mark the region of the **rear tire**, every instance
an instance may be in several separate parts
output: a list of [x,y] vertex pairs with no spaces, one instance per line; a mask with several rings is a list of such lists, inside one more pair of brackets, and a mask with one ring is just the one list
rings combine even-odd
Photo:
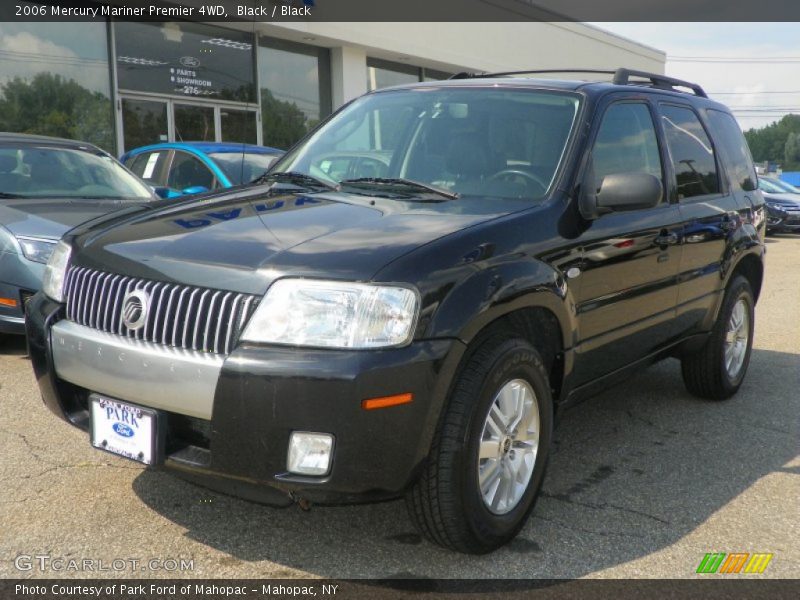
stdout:
[[482,341],[461,371],[451,393],[450,401],[440,422],[424,472],[405,497],[410,517],[422,534],[434,543],[463,553],[480,554],[495,550],[515,537],[525,523],[532,509],[543,479],[552,434],[553,406],[548,377],[539,354],[526,340],[496,334]]
[[700,350],[684,355],[681,359],[683,379],[688,391],[698,397],[714,400],[723,400],[729,398],[737,392],[746,374],[751,354],[754,326],[754,297],[749,281],[739,274],[733,280],[727,290],[716,322],[709,338]]

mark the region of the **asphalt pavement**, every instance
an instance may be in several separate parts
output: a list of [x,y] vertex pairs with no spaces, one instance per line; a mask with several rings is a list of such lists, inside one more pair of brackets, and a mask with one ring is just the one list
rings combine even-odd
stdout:
[[629,381],[567,412],[559,427],[542,495],[528,524],[512,544],[492,554],[480,557],[457,555],[427,543],[414,531],[402,501],[348,507],[270,508],[218,494],[91,448],[86,434],[59,420],[43,407],[21,338],[0,338],[0,577],[173,577],[256,578],[268,577],[569,578],[692,578],[704,554],[711,552],[773,553],[764,574],[740,576],[798,578],[800,568],[800,236],[769,237],[766,279],[756,314],[756,334],[749,374],[738,395],[723,404],[695,399],[683,388],[678,361],[669,360],[643,371]]

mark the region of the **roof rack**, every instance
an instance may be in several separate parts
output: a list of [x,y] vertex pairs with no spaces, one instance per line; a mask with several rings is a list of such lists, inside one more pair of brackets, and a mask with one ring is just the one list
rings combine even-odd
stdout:
[[706,92],[697,84],[658,74],[624,68],[614,70],[580,69],[569,68],[571,69],[556,69],[526,70],[490,73],[477,73],[461,72],[453,75],[448,79],[487,78],[531,74],[585,73],[613,75],[613,83],[617,85],[646,85],[646,82],[631,81],[631,77],[647,80],[652,87],[674,91],[681,91],[674,88],[679,87],[689,89],[697,96],[707,98]]
[[461,72],[453,75],[448,79],[485,78],[529,74],[548,74],[571,73],[609,74],[613,75],[618,71],[608,70],[584,69],[578,69],[571,68],[567,69],[555,69],[527,70],[487,73],[477,73]]
[[686,88],[692,90],[696,96],[707,98],[708,96],[700,85],[663,75],[628,69],[620,68],[614,73],[613,83],[619,85],[642,85],[639,83],[630,81],[631,77],[641,78],[649,81],[653,87],[674,91],[676,86]]

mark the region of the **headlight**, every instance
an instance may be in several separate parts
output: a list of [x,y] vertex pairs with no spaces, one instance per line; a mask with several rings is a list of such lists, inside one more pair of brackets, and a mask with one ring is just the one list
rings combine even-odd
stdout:
[[371,348],[403,345],[412,338],[418,307],[417,293],[409,288],[333,281],[293,279],[281,279],[272,284],[243,332],[242,340],[313,347],[350,348]]
[[17,239],[21,247],[24,256],[31,261],[43,263],[47,263],[56,245],[56,241],[38,238],[18,237]]
[[56,245],[45,268],[42,289],[45,294],[52,299],[58,302],[64,302],[63,289],[66,270],[69,263],[71,252],[71,247],[63,241],[59,241]]

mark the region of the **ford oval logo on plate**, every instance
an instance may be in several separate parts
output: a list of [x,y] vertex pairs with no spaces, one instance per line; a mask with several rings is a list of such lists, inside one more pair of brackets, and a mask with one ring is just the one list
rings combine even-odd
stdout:
[[195,68],[200,66],[200,61],[198,58],[191,56],[184,56],[179,59],[181,64],[185,67],[191,68]]
[[118,422],[112,425],[114,431],[119,435],[128,438],[133,437],[135,431],[131,427],[123,423]]

